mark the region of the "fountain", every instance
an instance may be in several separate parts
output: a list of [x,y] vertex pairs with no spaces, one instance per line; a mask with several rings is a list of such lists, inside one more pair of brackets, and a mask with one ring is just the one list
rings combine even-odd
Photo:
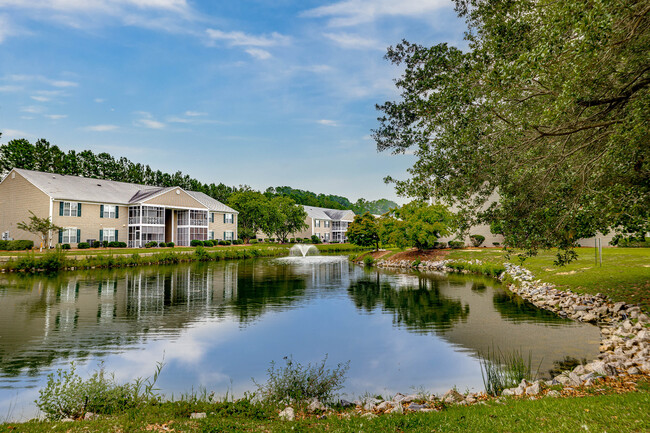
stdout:
[[308,244],[297,244],[292,246],[290,250],[290,256],[300,256],[305,257],[308,255],[318,255],[319,253],[318,249],[314,245]]

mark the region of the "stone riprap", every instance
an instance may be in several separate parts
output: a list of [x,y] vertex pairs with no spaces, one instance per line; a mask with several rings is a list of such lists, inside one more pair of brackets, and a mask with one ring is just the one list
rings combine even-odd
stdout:
[[[593,385],[598,377],[623,375],[650,374],[650,318],[639,306],[622,302],[613,302],[603,295],[577,294],[569,290],[561,290],[552,285],[535,278],[531,272],[523,267],[504,262],[505,270],[499,278],[503,281],[508,277],[516,283],[508,285],[508,289],[540,308],[551,311],[562,317],[593,324],[599,326],[601,333],[600,355],[597,359],[585,365],[580,365],[545,382],[538,381],[532,384],[523,381],[517,388],[505,390],[503,395],[538,395],[543,387],[552,385],[575,386]],[[455,260],[423,261],[416,265],[411,261],[397,261],[393,262],[380,260],[375,263],[377,267],[404,269],[413,268],[420,270],[452,273],[458,271],[448,266]],[[478,260],[462,262],[477,265],[483,264]],[[466,274],[470,271],[460,271]]]

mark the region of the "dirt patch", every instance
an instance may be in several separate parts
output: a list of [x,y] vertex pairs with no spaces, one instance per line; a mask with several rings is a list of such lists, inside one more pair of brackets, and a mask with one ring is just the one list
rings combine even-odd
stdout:
[[405,260],[412,261],[419,259],[422,261],[435,261],[444,259],[450,252],[447,250],[430,250],[422,251],[415,249],[410,249],[396,254],[387,259],[388,262],[396,262]]

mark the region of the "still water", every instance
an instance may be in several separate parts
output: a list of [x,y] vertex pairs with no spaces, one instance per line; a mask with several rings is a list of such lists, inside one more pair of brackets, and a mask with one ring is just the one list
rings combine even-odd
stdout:
[[483,390],[478,353],[494,348],[506,352],[517,350],[532,356],[533,364],[542,374],[566,356],[591,359],[598,355],[599,331],[596,327],[565,320],[538,309],[505,291],[496,281],[479,277],[366,269],[351,265],[346,258],[332,256],[202,263],[106,271],[71,272],[52,277],[8,275],[0,276],[0,419],[20,420],[37,415],[34,402],[49,373],[75,362],[82,377],[98,367],[100,362],[122,382],[152,375],[158,360],[166,363],[157,386],[169,397],[202,386],[223,396],[226,392],[239,396],[255,387],[251,378],[264,382],[270,361],[289,356],[302,363],[317,362],[328,356],[330,366],[350,360],[350,368],[344,391],[348,399],[367,393],[386,395],[419,389],[441,393],[455,385],[460,390]]

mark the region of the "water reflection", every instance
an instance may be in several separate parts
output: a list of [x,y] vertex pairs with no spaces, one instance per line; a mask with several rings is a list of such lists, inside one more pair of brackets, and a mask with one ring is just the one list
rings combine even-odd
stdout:
[[532,350],[534,360],[543,360],[542,372],[566,356],[591,359],[597,355],[599,333],[597,328],[564,320],[536,308],[484,278],[370,270],[350,265],[343,257],[301,261],[253,260],[189,264],[108,271],[65,273],[53,278],[13,275],[0,276],[0,412],[8,394],[2,392],[42,386],[48,372],[71,361],[107,360],[107,369],[122,369],[125,378],[149,373],[150,365],[166,352],[170,361],[167,372],[175,381],[164,384],[166,390],[185,391],[193,384],[225,388],[232,378],[242,390],[251,389],[250,377],[262,378],[270,360],[291,354],[302,361],[319,361],[326,352],[334,362],[352,360],[347,389],[350,393],[408,391],[410,386],[423,385],[432,390],[453,386],[480,386],[481,380],[476,354],[490,348]]

